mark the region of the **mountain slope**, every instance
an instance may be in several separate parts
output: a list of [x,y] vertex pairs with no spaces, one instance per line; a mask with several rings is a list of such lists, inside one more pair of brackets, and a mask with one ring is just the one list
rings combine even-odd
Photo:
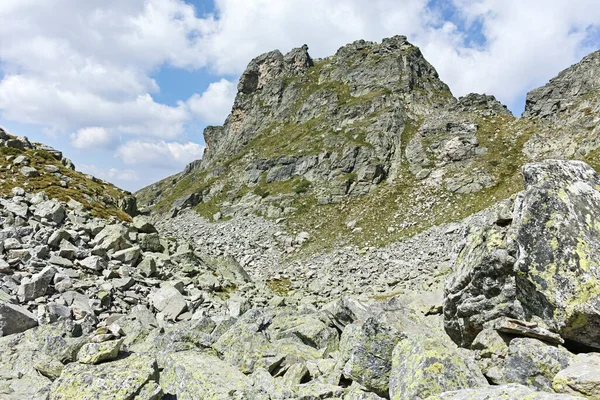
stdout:
[[[312,60],[305,46],[283,55],[276,50],[253,59],[240,79],[233,109],[222,127],[208,127],[204,133],[207,145],[204,158],[191,164],[181,173],[136,192],[139,202],[156,213],[174,215],[181,208],[192,207],[209,219],[235,217],[251,213],[273,218],[285,218],[290,229],[309,231],[315,238],[314,249],[347,243],[378,245],[411,235],[432,226],[461,219],[517,192],[522,188],[518,172],[526,162],[548,158],[584,158],[596,167],[594,154],[600,145],[597,140],[598,109],[596,54],[591,55],[543,87],[529,94],[526,113],[518,120],[492,96],[472,94],[456,100],[418,49],[399,36],[378,43],[360,41],[344,46],[333,56],[320,60]],[[550,107],[558,95],[568,107]]]
[[128,213],[135,214],[136,209],[135,200],[129,193],[122,190],[109,183],[100,180],[92,176],[77,172],[72,162],[63,156],[61,152],[40,143],[31,142],[25,137],[16,137],[8,134],[0,127],[0,197],[10,197],[13,189],[19,187],[23,188],[30,192],[44,191],[48,197],[64,201],[74,200],[79,202],[95,216],[106,218],[113,216],[122,219],[130,219]]

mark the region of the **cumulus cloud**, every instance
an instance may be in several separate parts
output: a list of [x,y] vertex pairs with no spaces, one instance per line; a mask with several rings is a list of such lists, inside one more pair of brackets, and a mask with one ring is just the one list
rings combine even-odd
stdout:
[[[239,75],[250,59],[263,52],[276,48],[285,51],[307,42],[314,56],[328,56],[345,43],[358,39],[376,40],[396,34],[405,34],[424,51],[456,94],[461,95],[471,91],[494,93],[508,103],[576,61],[588,51],[589,27],[600,22],[600,4],[595,0],[574,0],[567,3],[561,0],[454,0],[450,2],[431,2],[427,0],[353,0],[340,3],[335,0],[215,0],[213,14],[199,15],[193,6],[181,0],[146,0],[90,2],[71,0],[34,1],[4,0],[0,9],[0,35],[3,39],[0,54],[4,76],[0,82],[0,108],[7,119],[71,131],[90,126],[100,126],[128,134],[145,135],[171,140],[185,133],[185,126],[195,116],[205,123],[221,123],[229,108],[235,88],[232,82],[225,80],[214,82],[205,93],[172,106],[156,103],[151,95],[160,91],[158,83],[149,76],[163,65],[189,69],[208,68],[218,74]],[[479,26],[482,43],[474,47],[468,33],[473,26]]]
[[80,149],[95,149],[102,148],[107,149],[113,147],[115,143],[115,138],[111,135],[107,129],[100,127],[90,127],[86,128],[83,128],[79,130],[71,135],[71,142],[74,147]]
[[[107,132],[126,141],[115,153],[133,165],[180,166],[201,156],[203,146],[187,141],[193,126],[222,123],[232,104],[236,79],[253,57],[276,48],[284,52],[307,43],[314,58],[331,55],[342,45],[358,39],[377,40],[401,33],[420,48],[456,96],[478,91],[493,94],[518,112],[527,91],[540,85],[599,46],[600,1],[594,0],[463,0],[441,1],[419,0],[284,0],[214,0],[211,13],[201,14],[190,4],[182,0],[105,0],[100,2],[73,0],[1,0],[0,5],[0,112],[3,119],[42,126],[42,130],[58,135],[74,132],[71,143],[77,148],[110,147]],[[205,92],[166,105],[157,101],[160,85],[153,76],[165,66],[175,69],[200,70],[215,77]],[[87,131],[90,126],[106,131]],[[135,148],[147,153],[133,155]],[[139,175],[151,173],[139,168]],[[163,159],[153,159],[148,153]]]
[[113,168],[105,169],[92,165],[82,164],[78,167],[81,172],[86,173],[107,181],[114,181],[133,182],[139,180],[139,175],[135,170],[127,169],[121,169]]
[[200,118],[204,122],[208,124],[219,125],[223,123],[226,117],[231,110],[234,98],[237,92],[237,85],[225,79],[221,79],[220,81],[211,83],[202,95],[195,94],[187,101],[187,105],[192,113]]
[[191,142],[183,143],[159,141],[153,142],[136,140],[127,142],[120,146],[117,150],[117,155],[125,164],[139,166],[149,166],[155,168],[171,169],[176,168],[181,168],[190,162],[201,158],[204,150],[204,146]]

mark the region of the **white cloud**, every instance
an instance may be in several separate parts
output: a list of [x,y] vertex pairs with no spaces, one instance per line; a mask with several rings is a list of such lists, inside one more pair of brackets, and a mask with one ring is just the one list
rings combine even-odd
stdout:
[[[599,46],[598,38],[589,43],[586,29],[600,22],[600,3],[596,0],[453,0],[449,2],[422,0],[225,0],[214,0],[214,14],[198,15],[192,6],[181,0],[108,0],[100,1],[62,0],[0,0],[0,114],[7,120],[38,125],[55,136],[75,132],[71,142],[78,148],[110,147],[108,136],[124,138],[117,155],[135,165],[180,166],[201,156],[202,146],[186,141],[197,118],[201,123],[221,124],[230,109],[235,90],[235,79],[254,56],[276,48],[284,52],[307,43],[314,58],[332,55],[341,45],[360,39],[380,41],[384,37],[402,34],[420,48],[457,96],[473,91],[493,94],[514,108],[526,91],[540,85]],[[161,89],[153,76],[165,66],[193,70],[199,69],[217,76],[205,92],[169,105],[156,101]],[[481,27],[483,42],[471,48],[465,27]],[[433,4],[453,8],[450,14],[429,7]],[[151,173],[139,166],[138,174],[144,178]],[[84,131],[90,127],[102,128],[104,133]],[[142,150],[145,154],[135,154],[132,149]],[[443,20],[453,14],[453,21]]]
[[108,181],[114,181],[133,182],[139,180],[139,176],[137,171],[129,169],[123,169],[111,168],[107,170],[98,167],[94,165],[89,165],[83,164],[78,167],[81,172],[92,175],[101,179]]
[[202,95],[195,94],[186,102],[191,112],[207,124],[217,125],[221,125],[231,110],[234,98],[237,92],[237,85],[225,79],[221,79],[220,81],[211,83]]
[[71,135],[71,142],[74,147],[80,149],[107,149],[112,147],[115,143],[115,138],[111,135],[107,129],[100,127],[90,127],[86,128],[83,128],[79,130]]
[[192,142],[184,143],[159,141],[155,142],[141,141],[136,140],[125,143],[117,149],[117,155],[126,165],[147,166],[166,169],[181,168],[190,162],[201,158],[204,150],[204,146]]

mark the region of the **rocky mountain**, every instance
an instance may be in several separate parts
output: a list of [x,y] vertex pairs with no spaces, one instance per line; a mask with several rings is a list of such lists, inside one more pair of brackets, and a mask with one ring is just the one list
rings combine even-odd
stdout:
[[[320,277],[307,286],[283,262],[275,266],[281,272],[266,279],[250,264],[245,268],[234,258],[206,253],[208,233],[197,236],[197,243],[160,235],[147,217],[137,216],[130,222],[112,222],[93,217],[79,208],[27,192],[5,200],[0,208],[2,244],[0,267],[0,396],[4,399],[340,399],[547,399],[566,400],[598,398],[600,353],[599,320],[600,176],[584,162],[550,160],[523,167],[525,190],[458,224],[443,226],[404,244],[415,252],[395,261],[413,262],[427,249],[432,259],[447,265],[445,270],[420,269],[421,280],[414,279],[415,265],[396,265],[394,281],[372,285],[393,288],[393,292],[353,293],[332,285],[326,290]],[[343,268],[338,274],[346,282],[385,273],[338,262]],[[230,245],[244,248],[271,236],[268,225],[253,224],[257,237],[245,236],[250,243],[234,238]],[[11,203],[28,207],[27,218],[17,225]],[[435,239],[444,242],[444,235],[456,243],[435,255]],[[328,267],[323,263],[304,272],[306,281]],[[168,220],[161,222],[160,231],[167,230]]]
[[[137,204],[135,198],[129,193],[90,175],[86,175],[76,171],[74,164],[59,151],[41,143],[30,142],[27,137],[10,135],[0,127],[0,196],[6,197],[26,191],[33,192],[44,191],[47,196],[67,202],[72,200],[77,206],[89,211],[94,215],[105,218],[112,217],[123,219],[128,219],[137,213]],[[26,218],[26,207],[19,207],[23,210],[16,215],[21,218]],[[20,188],[15,194],[15,188]]]
[[600,180],[596,141],[598,125],[598,52],[589,56],[528,96],[525,114],[517,119],[492,96],[472,94],[456,100],[418,50],[400,36],[377,43],[359,41],[344,47],[328,59],[312,60],[305,46],[286,54],[270,52],[253,60],[241,78],[234,107],[223,127],[206,128],[207,154],[181,173],[136,193],[139,202],[155,214],[126,217],[121,209],[134,213],[134,202],[123,192],[92,177],[76,173],[58,151],[3,133],[0,149],[5,156],[0,197],[0,399],[111,399],[383,400],[497,399],[565,400],[600,399]]
[[222,127],[207,127],[204,133],[207,146],[203,159],[190,164],[183,172],[139,191],[136,195],[140,204],[158,214],[174,215],[182,208],[191,207],[210,220],[254,214],[273,219],[285,218],[289,230],[310,232],[316,239],[310,246],[310,252],[352,244],[383,245],[407,237],[441,223],[457,221],[521,190],[519,170],[525,163],[550,158],[577,158],[597,166],[598,132],[598,53],[593,53],[578,64],[563,72],[546,86],[530,92],[523,118],[516,118],[492,96],[475,94],[456,99],[418,49],[400,35],[378,43],[359,41],[340,48],[336,54],[324,59],[312,60],[305,45],[284,55],[277,51],[264,54],[251,61],[241,78],[233,108]]

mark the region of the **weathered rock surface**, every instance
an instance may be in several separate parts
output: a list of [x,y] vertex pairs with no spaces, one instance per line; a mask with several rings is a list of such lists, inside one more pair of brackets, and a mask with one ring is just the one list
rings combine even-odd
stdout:
[[457,400],[493,400],[497,399],[508,400],[521,400],[525,399],[530,400],[582,400],[582,397],[563,394],[556,394],[537,391],[528,387],[516,384],[511,385],[491,386],[483,388],[473,389],[466,389],[444,393],[430,397],[426,400],[444,400],[448,399]]
[[390,398],[395,400],[406,399],[428,398],[429,396],[453,390],[483,386],[487,386],[487,382],[476,366],[470,365],[471,361],[464,358],[453,343],[445,338],[421,336],[402,340],[393,351],[389,390]]
[[53,400],[90,399],[125,399],[138,398],[142,400],[153,400],[160,399],[161,394],[152,393],[156,383],[158,374],[156,361],[148,357],[133,355],[114,362],[97,365],[91,365],[71,363],[63,371],[60,376],[52,385],[49,398]]
[[511,226],[489,225],[471,234],[455,265],[456,272],[447,284],[444,308],[446,330],[455,341],[462,345],[469,345],[486,322],[502,316],[507,316],[526,321],[538,322],[551,331],[559,333],[563,339],[599,349],[600,339],[598,335],[600,297],[596,295],[600,287],[599,253],[600,243],[600,177],[591,167],[582,162],[547,161],[524,166],[523,171],[526,190],[516,198]]
[[591,353],[587,354],[578,354],[570,363],[568,367],[562,370],[554,376],[552,385],[554,390],[559,393],[568,393],[573,395],[577,395],[592,399],[600,398],[600,353]]

